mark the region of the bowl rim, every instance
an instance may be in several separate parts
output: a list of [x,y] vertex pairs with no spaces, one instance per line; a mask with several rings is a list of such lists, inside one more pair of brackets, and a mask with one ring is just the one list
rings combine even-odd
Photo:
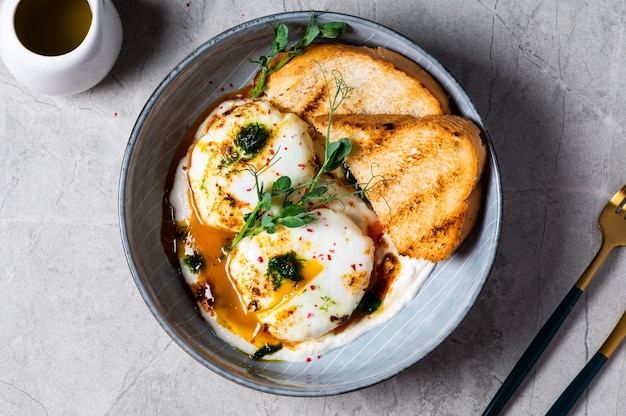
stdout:
[[239,385],[263,392],[287,396],[304,397],[319,397],[346,393],[362,389],[380,383],[393,377],[422,360],[444,341],[439,342],[421,357],[406,365],[396,368],[392,373],[379,376],[378,380],[370,380],[345,387],[308,390],[291,388],[271,387],[238,376],[210,361],[186,344],[170,323],[163,317],[141,281],[140,274],[131,251],[125,211],[128,170],[140,132],[146,119],[162,94],[181,72],[189,66],[202,54],[214,45],[251,27],[265,24],[278,23],[283,20],[302,18],[315,13],[334,20],[353,21],[389,35],[400,40],[410,48],[416,50],[443,73],[467,99],[468,107],[480,118],[476,121],[480,126],[488,152],[488,162],[491,162],[490,176],[497,190],[495,233],[493,244],[489,252],[489,258],[480,286],[442,340],[446,339],[462,322],[476,301],[492,271],[501,235],[502,215],[502,192],[499,166],[491,138],[483,119],[473,102],[455,76],[438,60],[409,38],[388,27],[365,18],[343,13],[310,10],[312,11],[291,11],[267,15],[243,22],[216,35],[197,47],[177,64],[173,68],[158,85],[147,100],[135,122],[125,150],[120,172],[118,199],[118,219],[124,253],[133,279],[144,301],[159,324],[176,344],[197,361],[217,374]]

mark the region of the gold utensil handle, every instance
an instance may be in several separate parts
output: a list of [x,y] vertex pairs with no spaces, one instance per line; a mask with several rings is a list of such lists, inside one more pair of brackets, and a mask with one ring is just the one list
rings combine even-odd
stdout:
[[619,345],[622,341],[626,335],[626,313],[625,311],[618,323],[607,339],[599,350],[600,353],[609,358]]
[[559,416],[566,415],[571,409],[582,394],[623,339],[626,334],[626,311],[603,345],[579,373],[557,400],[546,414],[546,416]]
[[607,256],[614,247],[615,249],[615,245],[609,244],[605,241],[603,241],[601,246],[597,253],[587,267],[575,284],[581,291],[585,291],[587,287],[598,270],[603,263]]

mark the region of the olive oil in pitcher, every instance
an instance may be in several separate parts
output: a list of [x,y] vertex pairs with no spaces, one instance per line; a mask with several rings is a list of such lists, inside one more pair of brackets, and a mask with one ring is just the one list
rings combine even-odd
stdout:
[[37,54],[47,56],[56,56],[65,54],[77,48],[86,37],[92,22],[92,13],[88,0],[21,0],[16,8],[14,19],[15,31],[20,42],[31,51]]

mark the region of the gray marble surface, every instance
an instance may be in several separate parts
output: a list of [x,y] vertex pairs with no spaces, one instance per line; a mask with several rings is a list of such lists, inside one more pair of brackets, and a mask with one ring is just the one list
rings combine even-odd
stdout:
[[[90,91],[70,97],[47,97],[25,90],[0,63],[0,415],[190,415],[209,414],[274,415],[479,415],[539,328],[588,264],[602,241],[595,220],[608,198],[626,182],[626,50],[625,46],[626,6],[624,0],[584,1],[481,0],[469,1],[286,1],[117,0],[126,35],[120,56],[109,77]],[[171,69],[197,46],[232,26],[270,13],[308,9],[329,10],[357,15],[384,24],[411,38],[447,66],[474,99],[489,128],[501,168],[504,208],[501,242],[492,272],[474,307],[455,332],[424,360],[392,379],[358,392],[322,398],[279,397],[247,389],[217,376],[193,360],[168,337],[149,312],[130,275],[120,241],[117,206],[120,165],[131,129],[147,98]],[[626,308],[626,254],[617,249],[609,258],[541,359],[505,410],[510,415],[542,415],[602,343]],[[579,415],[626,415],[625,347],[619,347],[571,413]]]

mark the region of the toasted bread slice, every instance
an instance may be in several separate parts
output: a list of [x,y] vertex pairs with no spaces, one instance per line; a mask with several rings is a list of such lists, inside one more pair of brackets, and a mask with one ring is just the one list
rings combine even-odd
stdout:
[[[346,159],[346,164],[359,183],[369,183],[374,186],[366,195],[386,231],[400,254],[436,262],[448,258],[466,235],[476,216],[477,206],[480,202],[480,189],[477,185],[485,163],[486,149],[480,137],[480,130],[468,119],[453,115],[417,117],[397,115],[338,115],[333,117],[331,128],[331,141],[347,136],[353,144],[353,151]],[[318,125],[328,124],[328,116],[321,116],[315,120]]]
[[282,111],[294,112],[312,124],[315,117],[329,112],[328,89],[325,80],[329,81],[331,92],[334,88],[332,73],[340,74],[345,82],[352,90],[335,113],[340,114],[405,114],[417,117],[450,113],[448,97],[437,81],[416,63],[397,53],[381,48],[359,47],[333,43],[319,43],[308,46],[303,54],[292,58],[288,63],[267,78],[266,97]]

